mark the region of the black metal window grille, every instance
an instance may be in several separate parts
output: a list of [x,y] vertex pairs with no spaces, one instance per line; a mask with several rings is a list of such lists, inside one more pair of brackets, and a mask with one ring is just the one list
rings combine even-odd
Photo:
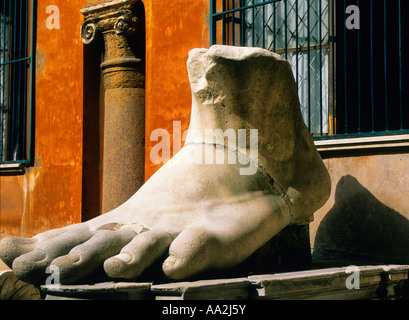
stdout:
[[34,17],[33,19],[34,5],[33,0],[0,0],[0,93],[0,164],[30,164],[31,160],[32,142],[31,144],[33,109],[32,111],[33,97],[33,49],[34,37],[33,33]]
[[[405,133],[409,133],[408,82],[403,71],[408,65],[402,58],[408,52],[407,43],[401,40],[408,36],[408,27],[403,25],[402,20],[403,5],[401,0],[356,0],[352,1],[340,0],[211,0],[211,44],[221,44],[262,47],[280,54],[290,62],[297,84],[303,118],[312,133],[317,139],[326,138],[336,138]],[[352,5],[359,8],[359,29],[348,29],[345,22],[348,17],[347,8]]]

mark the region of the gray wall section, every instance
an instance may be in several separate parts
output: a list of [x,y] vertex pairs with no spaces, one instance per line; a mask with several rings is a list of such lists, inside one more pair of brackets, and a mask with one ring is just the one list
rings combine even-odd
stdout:
[[310,226],[310,237],[313,260],[339,262],[351,264],[363,264],[394,263],[409,264],[409,153],[374,155],[325,159],[324,161],[330,173],[332,182],[332,192],[329,200],[315,215],[315,220]]

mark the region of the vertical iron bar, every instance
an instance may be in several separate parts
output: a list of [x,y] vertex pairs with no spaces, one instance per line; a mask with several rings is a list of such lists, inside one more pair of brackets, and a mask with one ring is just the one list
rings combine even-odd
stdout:
[[276,51],[276,4],[274,1],[273,5],[274,9],[273,13],[274,11],[273,26],[273,51]]
[[[2,84],[2,88],[1,97],[2,99],[0,103],[0,155],[0,161],[3,161],[4,157],[5,146],[3,137],[5,137],[5,133],[6,127],[5,129],[4,123],[5,115],[4,117],[5,105],[5,94],[6,96],[5,90],[6,84],[5,86],[5,81],[6,65],[1,66],[2,73],[1,78]],[[6,52],[5,48],[6,30],[6,0],[3,0],[3,5],[2,9],[3,17],[1,33],[3,34],[2,45],[3,50],[1,54],[2,58],[2,62],[6,62]]]
[[[34,159],[34,146],[33,142],[34,130],[33,125],[34,121],[34,100],[33,102],[34,94],[34,83],[33,85],[35,74],[34,62],[35,60],[35,29],[34,31],[35,23],[35,4],[36,0],[31,0],[31,20],[30,33],[31,31],[30,38],[30,49],[31,47],[30,54],[30,83],[29,114],[29,141],[28,158],[28,162],[31,163]],[[26,6],[29,7],[29,5]]]
[[[14,102],[13,100],[14,86],[11,82],[15,80],[14,70],[14,66],[11,62],[9,65],[10,70],[7,78],[8,82],[8,90],[9,88],[8,97],[9,101],[8,102],[8,117],[7,122],[8,120],[7,149],[7,160],[10,160],[10,149],[13,149],[13,141],[14,123],[13,116],[14,110],[13,106]],[[12,30],[14,29],[13,9],[10,3],[9,13],[10,15],[9,31],[10,29],[9,43],[8,47],[10,51],[9,56],[10,62],[14,60],[14,42],[12,38],[13,34]]]
[[[5,159],[7,162],[9,159],[10,138],[9,138],[12,132],[12,125],[11,121],[12,117],[12,109],[11,105],[12,103],[11,80],[11,76],[13,69],[12,64],[8,64],[6,67],[7,72],[6,77],[7,99],[7,104],[6,102],[7,107],[6,126],[6,134],[5,138],[6,142]],[[9,0],[8,12],[7,35],[7,62],[13,61],[12,52],[12,38],[11,40],[12,34],[11,30],[12,28],[12,6]]]
[[[222,17],[222,44],[225,45],[226,43],[226,22],[225,20],[226,14],[223,14]],[[222,10],[223,12],[226,11],[225,1],[228,1],[226,0],[222,0]]]
[[[23,61],[21,61],[16,63],[17,72],[18,78],[17,76],[16,91],[17,99],[16,103],[17,107],[16,128],[17,144],[16,149],[16,156],[15,161],[19,161],[22,160],[22,155],[21,155],[23,139],[22,135],[24,131],[22,115],[23,114],[22,98],[21,85],[23,80],[22,77],[22,65]],[[22,32],[23,34],[22,25],[22,7],[23,5],[21,0],[20,2],[16,3],[16,7],[19,5],[19,8],[16,8],[16,19],[18,18],[19,23],[18,24],[18,34],[19,34],[17,46],[17,58],[19,59],[21,58],[22,40]]]
[[[244,46],[244,33],[245,15],[245,10],[241,10],[240,13],[240,45],[243,46]],[[244,7],[244,0],[240,0],[240,6],[243,7]]]
[[387,79],[387,15],[386,0],[384,0],[384,69],[385,89],[385,124],[386,130],[387,132],[389,128],[388,121],[388,94],[387,89],[388,91],[387,84],[388,84]]
[[403,130],[403,101],[402,80],[402,29],[401,8],[401,0],[398,1],[399,28],[399,79],[400,109],[400,129]]
[[[20,78],[20,66],[21,66],[20,62],[15,62],[13,65],[15,72],[16,77],[13,80],[13,85],[15,89],[13,96],[14,103],[13,107],[14,111],[14,118],[13,120],[14,124],[13,137],[14,141],[13,148],[13,161],[17,161],[18,159],[19,138],[20,134],[20,112],[21,114],[20,105],[20,83],[21,79]],[[14,39],[15,43],[14,54],[14,58],[15,60],[19,59],[19,47],[21,35],[20,29],[18,29],[18,20],[21,21],[20,19],[17,19],[18,14],[17,9],[18,11],[18,2],[15,2],[15,7],[14,18],[15,22],[13,32],[16,35]]]
[[[28,114],[28,101],[27,97],[28,93],[27,91],[28,89],[27,83],[28,77],[28,65],[29,61],[25,61],[23,66],[24,70],[23,93],[24,91],[23,98],[23,104],[24,134],[24,138],[23,151],[25,159],[28,159],[28,148],[27,133],[28,128],[27,126],[28,122],[27,118]],[[25,0],[25,14],[24,25],[25,31],[24,44],[23,53],[25,58],[28,57],[28,50],[27,52],[28,44],[28,32],[29,28],[28,15],[29,6],[28,8],[28,0]]]
[[370,41],[371,61],[371,110],[372,132],[376,131],[375,130],[375,128],[374,121],[375,123],[374,110],[374,102],[375,104],[374,97],[374,53],[373,49],[374,49],[373,45],[374,41],[373,36],[373,0],[370,0]]
[[23,58],[22,55],[22,38],[23,34],[22,30],[22,21],[23,23],[22,17],[23,1],[20,1],[19,14],[19,33],[18,31],[19,35],[18,50],[18,54],[17,58],[19,59]]
[[[0,71],[1,69],[1,85],[2,83],[1,90],[0,112],[0,162],[3,161],[3,152],[4,148],[3,143],[3,130],[4,132],[3,123],[3,114],[4,92],[4,72],[5,66],[2,65]],[[3,0],[2,3],[1,11],[3,18],[1,22],[1,29],[0,31],[3,36],[3,39],[0,38],[1,44],[1,48],[5,48],[4,42],[5,36],[5,21],[6,17],[5,12],[5,0]],[[5,50],[4,50],[0,52],[1,60],[3,63],[5,60]]]
[[299,36],[298,23],[299,25],[298,17],[299,19],[298,12],[298,0],[296,0],[295,4],[296,6],[295,12],[296,20],[296,75],[297,93],[299,89],[299,69],[298,71],[299,65],[299,53],[298,49],[299,50],[298,46]]
[[[6,77],[7,85],[7,113],[6,122],[7,120],[6,126],[7,130],[6,135],[6,150],[5,157],[7,162],[9,159],[9,150],[11,142],[10,143],[9,137],[12,132],[12,125],[11,121],[12,115],[12,110],[11,105],[12,101],[11,96],[12,98],[11,85],[11,76],[13,69],[12,64],[8,64],[6,68],[8,69]],[[8,14],[7,16],[9,19],[7,27],[8,39],[7,47],[8,49],[8,62],[13,60],[12,53],[12,49],[11,45],[12,39],[11,40],[12,35],[11,31],[12,25],[12,8],[9,0]]]
[[[255,42],[255,7],[252,7],[252,45],[254,48]],[[253,0],[253,4],[254,4],[254,0]]]
[[[231,35],[232,35],[232,39],[231,43],[234,47],[235,43],[235,24],[234,20],[235,12],[232,12],[234,13],[230,13],[232,14],[231,20],[232,28],[231,26],[232,30]],[[236,0],[232,0],[232,9],[235,9],[235,6],[234,1]]]
[[344,58],[344,102],[345,122],[344,126],[345,128],[345,134],[349,133],[348,132],[348,115],[347,104],[348,100],[347,93],[347,39],[346,18],[346,0],[343,1],[344,7],[343,5],[343,10],[344,20],[343,18],[344,24],[344,46],[343,50]]
[[285,58],[287,61],[288,53],[288,39],[287,35],[288,29],[287,12],[287,0],[285,0],[284,3],[284,44],[285,42],[284,49]]
[[336,133],[335,122],[336,117],[335,110],[335,92],[336,94],[335,85],[335,64],[336,60],[335,59],[336,55],[335,50],[335,0],[331,0],[332,2],[331,12],[332,26],[332,32],[331,30],[332,36],[332,87],[332,129],[334,134]]
[[[361,131],[361,67],[360,69],[361,62],[360,51],[361,53],[360,46],[360,28],[358,28],[357,33],[357,46],[358,64],[358,68],[357,72],[358,80],[358,133],[362,132]],[[360,2],[361,1],[357,0],[357,5],[359,9],[360,6]]]
[[[8,95],[7,96],[8,99],[7,104],[7,121],[6,148],[7,146],[6,153],[6,160],[8,161],[10,158],[10,148],[12,148],[12,134],[13,130],[12,115],[12,92],[11,77],[15,78],[13,74],[13,65],[9,63],[8,67],[7,82]],[[13,19],[12,5],[9,0],[9,16],[8,31],[9,35],[8,40],[8,57],[9,61],[13,61],[12,33],[11,31],[13,27],[12,22],[13,24]]]
[[[22,91],[21,93],[22,72],[21,68],[22,66],[22,62],[17,62],[16,65],[18,78],[16,85],[16,91],[17,99],[16,103],[17,107],[16,126],[16,137],[17,135],[16,142],[17,143],[16,150],[16,157],[14,161],[22,160],[20,155],[21,151],[22,135],[23,131],[22,124],[22,110],[21,97]],[[16,58],[19,59],[21,58],[21,52],[22,32],[23,34],[22,25],[22,1],[16,2],[16,20],[19,16],[18,30],[18,33],[17,54]],[[19,12],[17,12],[18,2],[19,4]],[[16,25],[17,28],[17,22]]]
[[320,75],[319,82],[320,80],[320,105],[319,107],[321,112],[320,113],[320,133],[322,136],[323,132],[323,106],[322,99],[323,101],[322,90],[322,5],[321,0],[318,0],[319,6],[319,53],[320,57],[319,61]]
[[[7,64],[5,67],[5,80],[6,96],[6,100],[5,105],[6,105],[5,128],[5,144],[4,157],[7,162],[9,154],[8,150],[10,145],[9,137],[11,130],[11,125],[10,121],[11,115],[11,110],[10,77],[12,70],[11,64]],[[12,60],[11,35],[11,18],[12,14],[10,1],[9,0],[7,11],[8,11],[6,17],[8,18],[6,28],[6,38],[7,40],[5,44],[7,50],[5,62],[8,62]]]
[[217,0],[210,0],[210,43],[211,45],[215,44],[215,28],[216,30],[214,23],[215,25],[214,15],[213,17],[214,11],[214,7],[215,9],[214,2]]
[[[9,86],[11,67],[8,63],[7,65],[3,65],[4,69],[4,93],[5,91],[4,102],[5,111],[4,118],[4,148],[3,157],[4,161],[8,161],[8,149],[9,143],[8,138],[10,130],[10,97]],[[4,25],[5,34],[3,46],[5,49],[7,45],[7,51],[4,52],[4,62],[8,62],[10,60],[11,48],[9,47],[10,39],[10,27],[11,19],[10,21],[11,14],[9,0],[7,5],[5,0],[5,17],[6,17]]]
[[[19,118],[19,124],[20,128],[18,132],[20,136],[19,139],[19,160],[23,160],[27,157],[25,156],[26,132],[26,121],[25,117],[26,113],[26,106],[24,102],[26,94],[25,89],[26,77],[27,69],[25,68],[27,65],[27,61],[22,61],[19,68],[19,75],[20,81],[18,86],[19,90],[18,92],[19,98],[20,113]],[[20,29],[19,27],[20,39],[19,46],[20,58],[26,58],[25,53],[24,45],[26,36],[27,29],[24,23],[24,17],[25,17],[23,9],[25,1],[21,1],[20,8]]]
[[262,5],[262,10],[263,16],[262,14],[263,19],[262,17],[263,24],[262,33],[263,31],[262,38],[262,47],[264,48],[266,47],[265,42],[265,33],[266,27],[265,29],[266,24],[265,11],[265,5]]
[[[15,104],[16,90],[15,86],[16,72],[16,65],[17,64],[13,63],[9,66],[11,66],[13,75],[11,79],[12,83],[12,90],[11,97],[12,105],[10,105],[11,115],[12,113],[11,122],[11,141],[10,146],[11,144],[11,150],[9,150],[9,159],[12,160],[13,153],[15,146],[16,143],[15,138],[15,134],[16,130],[15,125],[16,111]],[[17,38],[16,33],[16,24],[17,26],[16,17],[17,16],[16,11],[17,7],[15,1],[14,6],[14,10],[12,19],[13,23],[12,29],[13,39],[13,46],[11,60],[16,60],[16,41],[17,43],[16,38]]]
[[[308,49],[307,53],[308,57],[308,65],[309,67],[310,65],[311,56],[310,39],[310,0],[307,0],[307,43]],[[310,131],[311,129],[311,96],[310,92],[311,86],[311,75],[310,68],[308,67],[308,127]]]

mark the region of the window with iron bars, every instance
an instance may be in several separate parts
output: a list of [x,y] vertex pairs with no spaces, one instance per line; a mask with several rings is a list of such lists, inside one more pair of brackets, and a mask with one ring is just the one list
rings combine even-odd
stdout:
[[[297,84],[302,114],[305,122],[316,139],[341,138],[409,133],[408,80],[402,70],[407,70],[407,63],[402,57],[408,53],[408,44],[401,40],[408,37],[408,26],[402,24],[403,1],[399,0],[284,0],[211,0],[211,44],[262,47],[280,54],[288,60],[291,65]],[[347,9],[351,4],[359,8],[359,28],[349,30],[345,22],[348,17]]]
[[32,144],[33,100],[33,54],[34,34],[33,30],[34,22],[34,0],[0,0],[0,94],[0,170],[12,165],[30,165],[32,160]]

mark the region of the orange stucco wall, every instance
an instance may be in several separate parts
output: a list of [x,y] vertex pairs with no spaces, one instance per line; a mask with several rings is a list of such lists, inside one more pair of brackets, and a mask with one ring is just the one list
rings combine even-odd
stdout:
[[150,159],[150,151],[157,141],[150,141],[150,133],[157,129],[166,129],[171,135],[173,131],[173,121],[181,121],[182,132],[188,128],[190,117],[191,95],[186,66],[189,51],[194,48],[209,47],[210,40],[209,23],[209,0],[183,0],[177,1],[145,0],[146,22],[146,59],[147,63],[146,76],[146,155],[145,160],[146,166],[145,178],[148,179],[161,165],[154,165]]
[[[7,235],[30,236],[44,230],[78,222],[81,218],[82,128],[83,78],[83,45],[79,36],[79,29],[83,19],[79,11],[85,4],[86,0],[59,0],[47,1],[39,0],[37,10],[36,74],[35,89],[35,166],[28,169],[24,176],[0,177],[1,198],[0,217],[0,237]],[[47,29],[46,20],[51,15],[46,13],[46,8],[50,5],[57,5],[60,10],[60,29]]]

